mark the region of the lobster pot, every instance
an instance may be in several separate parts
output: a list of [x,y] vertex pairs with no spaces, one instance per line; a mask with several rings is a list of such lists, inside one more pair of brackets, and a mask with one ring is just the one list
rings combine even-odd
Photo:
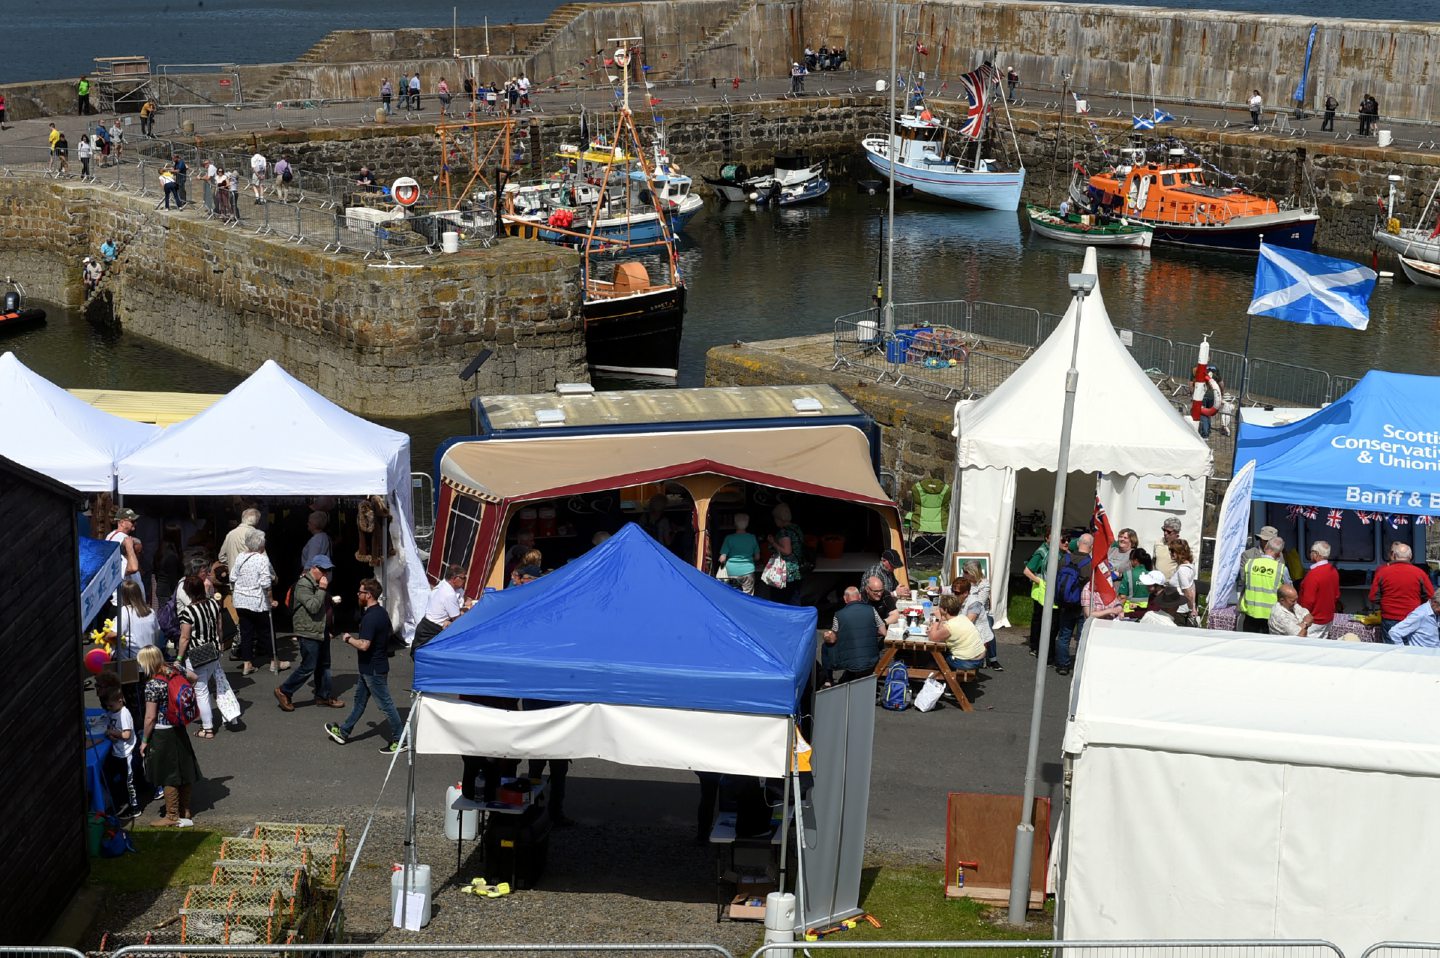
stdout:
[[221,860],[215,863],[211,879],[211,887],[240,886],[249,886],[275,892],[274,905],[279,915],[290,923],[296,920],[308,901],[308,883],[303,869],[292,866],[242,861]]
[[222,843],[219,856],[219,860],[284,865],[309,870],[312,863],[312,856],[308,846],[297,846],[289,842],[280,843],[251,838],[227,838]]
[[345,861],[345,832],[343,826],[331,824],[289,823],[257,822],[251,838],[263,840],[271,846],[286,846],[306,849],[310,857],[310,876],[318,884],[332,887],[338,883],[343,872]]
[[186,944],[224,944],[243,945],[292,943],[296,936],[280,912],[280,893],[277,889],[248,885],[212,886],[190,886],[179,912],[181,920],[180,941]]

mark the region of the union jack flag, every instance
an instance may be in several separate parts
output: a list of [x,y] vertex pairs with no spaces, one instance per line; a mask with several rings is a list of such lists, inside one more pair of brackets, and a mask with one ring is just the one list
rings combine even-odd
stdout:
[[1397,528],[1409,524],[1409,519],[1407,516],[1398,514],[1393,514],[1389,517],[1392,528]]
[[995,83],[998,73],[994,65],[987,61],[979,68],[962,76],[959,81],[965,92],[969,105],[965,119],[958,129],[959,134],[972,139],[979,137],[988,105],[989,88]]
[[1374,518],[1378,517],[1378,513],[1372,513],[1365,511],[1357,511],[1356,516],[1364,526],[1368,526]]
[[1329,528],[1339,529],[1342,525],[1343,516],[1341,510],[1332,509],[1328,511],[1326,523]]
[[1313,520],[1318,518],[1318,511],[1317,507],[1311,506],[1301,507],[1301,514],[1308,520]]
[[1435,520],[1435,516],[1425,515],[1421,515],[1416,517],[1417,524],[1427,526],[1433,524]]

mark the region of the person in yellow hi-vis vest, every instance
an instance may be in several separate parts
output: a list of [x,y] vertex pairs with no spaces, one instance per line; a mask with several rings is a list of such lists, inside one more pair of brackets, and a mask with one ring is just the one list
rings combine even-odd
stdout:
[[1040,636],[1040,626],[1045,598],[1045,582],[1044,578],[1049,552],[1049,529],[1047,525],[1040,530],[1041,542],[1023,568],[1024,575],[1030,583],[1030,596],[1032,603],[1032,616],[1029,635],[1029,648],[1032,655],[1038,655]]
[[1281,560],[1284,546],[1280,539],[1274,538],[1265,543],[1263,553],[1249,560],[1242,571],[1239,604],[1239,610],[1243,616],[1243,631],[1268,635],[1269,618],[1277,599],[1278,589],[1282,583]]
[[91,108],[90,101],[90,82],[87,76],[82,75],[77,84],[77,114],[82,116],[91,114],[95,111]]

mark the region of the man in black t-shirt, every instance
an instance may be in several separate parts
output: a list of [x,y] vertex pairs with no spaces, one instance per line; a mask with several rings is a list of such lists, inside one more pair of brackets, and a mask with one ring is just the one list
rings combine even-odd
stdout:
[[863,600],[873,608],[881,619],[888,625],[898,621],[897,602],[895,597],[890,591],[886,590],[884,581],[877,575],[871,575],[864,581]]
[[388,615],[380,604],[382,588],[377,580],[369,577],[360,583],[358,599],[362,610],[357,636],[345,632],[340,641],[357,649],[357,669],[359,681],[355,688],[355,699],[351,713],[342,724],[325,724],[326,735],[339,744],[347,744],[350,734],[364,712],[369,700],[373,696],[390,724],[393,739],[379,749],[382,753],[393,754],[408,747],[400,742],[403,724],[388,689],[389,662],[387,652],[392,635],[392,631]]

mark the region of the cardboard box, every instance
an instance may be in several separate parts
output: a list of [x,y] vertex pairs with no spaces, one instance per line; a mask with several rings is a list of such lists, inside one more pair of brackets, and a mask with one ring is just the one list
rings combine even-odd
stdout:
[[727,916],[732,920],[763,921],[765,917],[765,901],[768,894],[777,889],[773,883],[747,883],[743,882],[738,884],[736,893],[727,909]]

